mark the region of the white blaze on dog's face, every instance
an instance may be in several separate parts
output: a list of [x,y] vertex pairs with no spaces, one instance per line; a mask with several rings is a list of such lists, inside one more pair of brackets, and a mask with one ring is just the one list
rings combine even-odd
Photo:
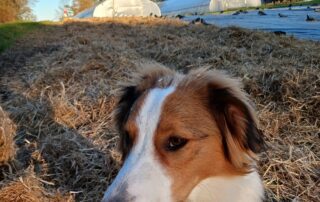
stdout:
[[[136,137],[135,144],[131,150],[121,170],[106,194],[106,200],[115,201],[124,201],[129,200],[143,202],[149,202],[151,198],[155,201],[171,201],[171,193],[170,191],[171,181],[157,157],[153,141],[154,141],[154,136],[161,113],[161,110],[163,102],[168,95],[174,91],[173,86],[168,88],[162,89],[156,88],[149,91],[146,96],[137,115],[130,117],[132,120],[131,127],[135,127],[137,132]],[[130,128],[129,123],[127,123],[128,130]]]
[[249,172],[254,162],[254,153],[259,151],[263,143],[260,132],[257,128],[253,112],[244,94],[239,87],[239,83],[218,72],[207,71],[202,69],[192,72],[187,75],[181,75],[164,68],[152,68],[138,75],[131,85],[125,87],[118,104],[115,119],[121,135],[120,145],[123,156],[124,164],[117,176],[105,194],[103,201],[133,201],[138,202],[151,201],[156,202],[185,201],[193,189],[202,181],[210,177],[221,176],[231,177],[244,175]]

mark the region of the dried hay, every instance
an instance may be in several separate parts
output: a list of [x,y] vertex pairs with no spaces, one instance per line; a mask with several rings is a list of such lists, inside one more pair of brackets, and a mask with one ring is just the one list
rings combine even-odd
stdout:
[[[319,119],[320,103],[320,42],[302,41],[293,38],[235,28],[220,28],[213,26],[190,25],[177,20],[149,18],[118,18],[113,19],[90,19],[79,21],[70,20],[63,23],[48,26],[19,41],[17,45],[0,56],[0,104],[17,126],[16,141],[18,152],[16,159],[21,165],[11,170],[0,168],[4,176],[2,192],[8,186],[7,182],[33,165],[36,178],[50,183],[43,186],[45,191],[58,189],[64,193],[75,194],[75,201],[99,201],[102,197],[103,193],[116,174],[120,164],[119,154],[116,149],[118,137],[112,126],[111,115],[116,100],[115,93],[118,82],[127,80],[130,72],[146,61],[150,63],[159,63],[184,72],[202,66],[224,70],[233,75],[242,78],[246,90],[252,97],[257,107],[262,128],[265,134],[269,149],[266,153],[261,155],[260,170],[266,189],[267,201],[286,201],[290,200],[309,201],[319,201],[320,157],[320,123]],[[38,181],[30,181],[30,186],[37,186]]]
[[29,173],[29,174],[23,177],[19,177],[18,179],[14,181],[9,183],[5,186],[0,189],[0,197],[1,201],[10,202],[66,202],[70,202],[74,201],[72,196],[64,196],[59,193],[52,194],[45,191],[39,179],[36,178],[33,173]]
[[9,118],[8,116],[3,110],[0,105],[0,165],[2,165],[6,163],[10,160],[14,158],[15,152],[15,148],[14,137],[16,129],[15,126]]

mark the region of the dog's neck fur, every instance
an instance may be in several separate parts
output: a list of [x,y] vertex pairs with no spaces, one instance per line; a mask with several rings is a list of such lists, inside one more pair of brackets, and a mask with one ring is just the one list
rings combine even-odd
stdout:
[[193,190],[189,196],[187,202],[209,202],[207,201],[216,202],[259,202],[263,200],[264,192],[263,186],[260,178],[257,172],[253,170],[253,172],[247,175],[242,176],[228,177],[212,177],[204,180],[197,185]]

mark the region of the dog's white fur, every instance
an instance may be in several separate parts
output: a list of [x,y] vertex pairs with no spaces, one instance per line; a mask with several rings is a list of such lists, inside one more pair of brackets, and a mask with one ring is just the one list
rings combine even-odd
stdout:
[[249,174],[244,176],[230,177],[212,177],[204,180],[197,185],[193,190],[189,196],[187,202],[258,202],[263,199],[264,191],[260,178],[257,172],[253,170],[253,172]]
[[166,175],[165,170],[155,157],[155,150],[153,142],[153,138],[161,113],[162,105],[166,97],[174,91],[174,87],[168,87],[170,88],[162,89],[157,88],[151,90],[148,94],[136,119],[136,124],[138,127],[139,133],[137,143],[133,148],[119,173],[109,189],[105,194],[103,201],[108,201],[115,194],[119,194],[121,188],[124,184],[122,183],[127,183],[128,185],[127,191],[130,196],[133,196],[133,200],[137,202],[150,202],[150,199],[155,202],[171,202],[171,190],[170,192],[171,183],[170,178]]

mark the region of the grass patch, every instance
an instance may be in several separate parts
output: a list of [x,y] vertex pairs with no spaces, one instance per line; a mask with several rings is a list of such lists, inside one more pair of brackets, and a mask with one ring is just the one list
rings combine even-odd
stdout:
[[291,2],[280,3],[274,4],[270,3],[262,6],[262,8],[269,8],[267,9],[274,8],[279,8],[288,7],[290,3],[293,6],[304,6],[320,4],[320,0],[313,0],[311,1],[305,1],[295,2],[289,3]]
[[[263,4],[259,7],[257,8],[263,9],[267,9],[280,8],[289,7],[289,5],[294,6],[309,6],[320,5],[320,0],[314,0],[310,1],[303,1],[291,2],[287,2],[272,4],[274,3]],[[246,9],[249,10],[257,9],[254,7],[250,7]],[[233,9],[233,11],[236,10],[240,10],[238,9]],[[245,7],[244,10],[246,10]]]
[[[265,9],[282,8],[287,7],[291,4],[293,6],[307,6],[316,5],[320,4],[320,0],[311,0],[313,1],[304,2],[306,1],[291,2],[287,2],[272,4],[274,3],[262,4],[261,6],[257,7],[252,7],[234,8],[223,11],[224,14],[230,14],[236,11],[243,10],[249,11],[250,10],[256,10],[257,8],[261,9]],[[209,14],[221,14],[221,12],[220,11],[217,11],[213,12],[209,12]]]
[[18,38],[20,38],[27,33],[38,28],[44,24],[44,22],[14,22],[12,23],[8,23],[0,24],[0,53],[11,46]]

